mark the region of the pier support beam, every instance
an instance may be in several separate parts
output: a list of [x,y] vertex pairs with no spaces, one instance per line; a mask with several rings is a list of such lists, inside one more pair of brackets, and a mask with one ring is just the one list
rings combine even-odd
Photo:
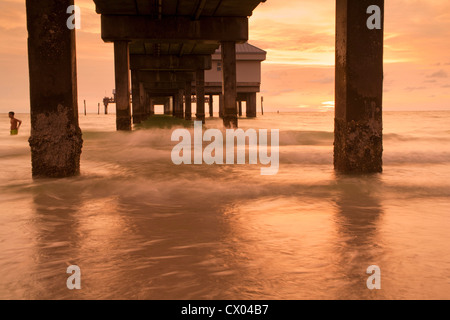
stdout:
[[115,75],[116,97],[116,126],[117,130],[131,130],[131,119],[130,96],[129,58],[129,45],[128,41],[114,41]]
[[184,118],[183,103],[183,94],[182,90],[177,90],[175,94],[174,95],[174,116],[178,118]]
[[177,42],[182,42],[188,40],[209,43],[213,43],[217,41],[227,41],[244,42],[248,40],[249,26],[248,17],[204,17],[194,20],[190,17],[172,16],[163,17],[162,19],[150,19],[145,15],[119,15],[115,14],[111,15],[102,14],[101,19],[101,27],[102,39],[107,42],[122,40],[130,41],[139,39],[143,40],[147,39]]
[[164,115],[172,115],[171,102],[170,96],[164,105]]
[[186,83],[185,90],[185,119],[188,120],[192,120],[192,83],[191,81],[187,81]]
[[147,119],[150,117],[151,113],[151,97],[149,93],[145,90],[145,87],[143,83],[139,84],[142,85],[143,89],[142,89],[145,93],[145,115]]
[[141,121],[143,121],[147,120],[148,116],[148,107],[147,94],[146,94],[143,82],[139,82],[139,95],[141,112],[142,116],[141,117]]
[[[334,162],[335,170],[346,173],[370,173],[382,171],[382,104],[383,82],[383,38],[384,0],[348,0],[346,1],[337,1],[336,14],[336,88]],[[381,10],[381,29],[368,29],[367,22],[370,15],[365,13],[370,5],[377,5]]]
[[184,102],[185,92],[184,90],[186,89],[180,89],[179,88],[178,93],[180,104],[180,113],[179,115],[181,119],[184,119],[185,117],[185,106]]
[[246,106],[246,116],[249,118],[255,118],[257,115],[257,96],[256,92],[251,92],[253,93],[247,93]]
[[173,55],[165,55],[159,56],[140,54],[130,54],[130,66],[131,70],[151,70],[155,71],[160,70],[178,70],[191,71],[198,69],[202,69],[207,70],[211,69],[212,63],[212,59],[211,55],[187,55],[183,56]]
[[132,70],[131,72],[132,84],[132,100],[133,120],[133,124],[138,124],[142,122],[143,119],[144,121],[145,115],[145,109],[144,111],[145,106],[144,101],[141,101],[141,84],[139,80],[138,74],[137,72]]
[[221,94],[223,93],[219,94],[219,117],[222,118],[223,118],[224,114],[224,103],[223,94]]
[[149,116],[153,116],[155,113],[155,102],[152,98],[152,100],[149,106]]
[[225,41],[221,43],[222,47],[221,51],[222,55],[222,63],[223,73],[222,90],[224,103],[223,116],[223,123],[226,128],[237,128],[238,124],[237,116],[236,97],[237,93],[236,72],[236,46],[235,42],[229,41]]
[[209,96],[209,111],[210,117],[213,117],[213,96],[211,93]]
[[77,81],[76,68],[75,31],[68,29],[66,24],[68,7],[74,4],[74,0],[63,0],[59,1],[47,0],[36,1],[32,0],[26,0],[28,39],[29,78],[30,89],[31,123],[31,136],[29,140],[31,151],[33,177],[47,177],[54,178],[74,176],[80,173],[80,158],[82,147],[82,135],[78,121]]
[[197,107],[196,115],[196,119],[205,123],[205,71],[202,69],[198,69],[196,72],[196,109]]

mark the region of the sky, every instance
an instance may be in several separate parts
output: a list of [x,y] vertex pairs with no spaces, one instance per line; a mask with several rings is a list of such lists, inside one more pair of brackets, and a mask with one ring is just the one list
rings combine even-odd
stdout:
[[[264,98],[264,111],[333,111],[334,99],[335,0],[268,0],[256,8],[250,20],[249,43],[267,51],[267,59],[262,66],[261,94]],[[434,110],[450,110],[450,0],[394,0],[386,1],[385,14],[384,90],[383,105],[385,111]],[[14,111],[18,112],[29,112],[29,96],[25,0],[0,0],[0,112]],[[95,13],[95,3],[91,0],[76,0],[75,4],[81,7],[81,29],[77,31],[77,58],[79,111],[83,109],[83,100],[87,101],[88,112],[96,112],[98,104],[106,94],[110,96],[114,87],[113,45],[102,41],[100,35],[100,16]]]

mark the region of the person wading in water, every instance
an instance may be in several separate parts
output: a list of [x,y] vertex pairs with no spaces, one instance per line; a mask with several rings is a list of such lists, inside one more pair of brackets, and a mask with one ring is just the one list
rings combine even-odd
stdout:
[[17,135],[20,127],[22,123],[22,121],[15,118],[15,113],[13,112],[9,112],[9,116],[11,125],[10,132],[11,135]]

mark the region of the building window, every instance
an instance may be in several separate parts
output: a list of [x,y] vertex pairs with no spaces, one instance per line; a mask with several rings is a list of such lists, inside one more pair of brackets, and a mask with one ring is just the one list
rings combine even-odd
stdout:
[[217,71],[222,71],[222,67],[221,62],[218,62],[217,65]]

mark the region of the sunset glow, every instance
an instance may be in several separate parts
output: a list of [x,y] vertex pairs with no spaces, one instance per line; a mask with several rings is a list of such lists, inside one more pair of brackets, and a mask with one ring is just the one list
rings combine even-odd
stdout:
[[[301,1],[268,1],[257,7],[250,19],[250,43],[268,52],[262,71],[262,93],[267,111],[298,110],[296,106],[301,105],[320,109],[322,101],[334,101],[334,78],[335,0],[316,1],[305,0]],[[450,2],[443,0],[418,0],[412,5],[410,1],[403,0],[386,3],[385,32],[385,53],[384,110],[450,110],[450,59],[448,55],[450,48]],[[27,45],[25,5],[24,0],[5,0],[0,3],[0,67],[3,71],[0,77],[0,101],[3,112],[11,108],[24,112],[29,111]],[[87,100],[88,107],[94,108],[105,95],[110,95],[114,86],[113,45],[103,43],[100,36],[100,17],[95,11],[95,3],[89,0],[79,0],[75,2],[82,10],[82,27],[77,32],[78,91],[79,101]]]

